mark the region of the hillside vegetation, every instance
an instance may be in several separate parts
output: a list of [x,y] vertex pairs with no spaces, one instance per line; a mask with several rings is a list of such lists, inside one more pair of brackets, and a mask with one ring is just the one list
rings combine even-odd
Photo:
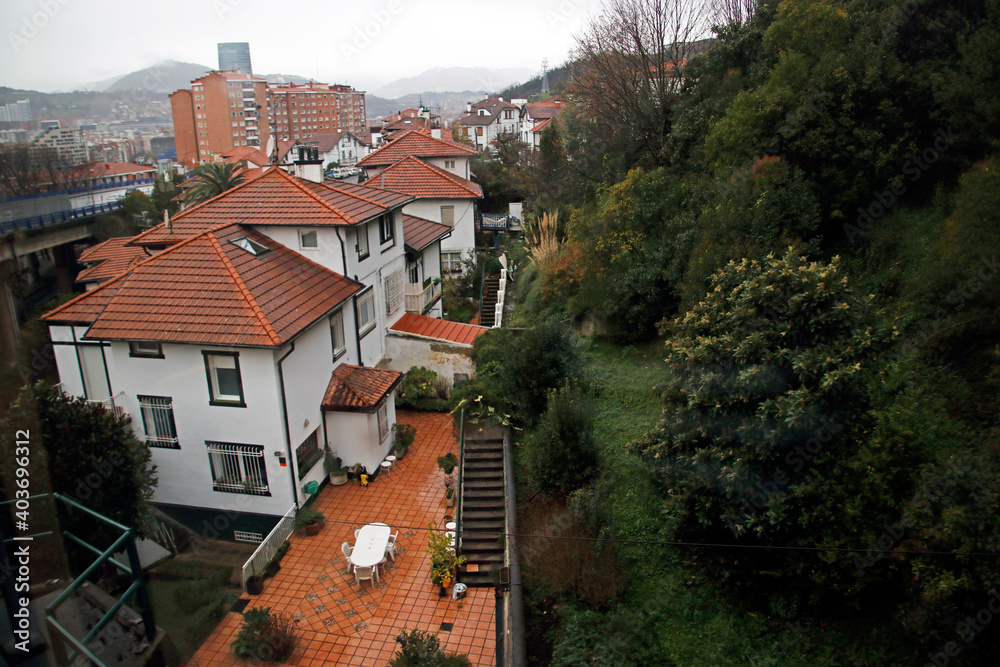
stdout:
[[[896,2],[888,0],[763,0],[739,20],[716,19],[717,44],[679,69],[646,66],[632,38],[646,34],[662,0],[607,4],[612,10],[640,6],[640,12],[607,11],[579,39],[604,39],[578,63],[564,93],[571,106],[532,156],[504,145],[489,174],[488,195],[525,197],[530,208],[528,253],[516,274],[520,337],[492,333],[477,340],[480,375],[468,394],[519,428],[524,504],[521,531],[543,536],[525,546],[533,661],[555,664],[952,664],[996,664],[1000,643],[988,606],[1000,584],[1000,159],[1000,97],[1000,4],[995,0]],[[599,340],[573,342],[567,323],[598,327]],[[537,228],[541,213],[559,214],[550,239]],[[489,361],[517,356],[516,372]],[[635,99],[615,96],[618,89],[636,90]]]

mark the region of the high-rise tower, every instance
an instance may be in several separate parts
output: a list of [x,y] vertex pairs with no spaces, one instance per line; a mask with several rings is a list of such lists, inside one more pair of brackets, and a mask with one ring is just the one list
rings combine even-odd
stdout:
[[252,66],[250,52],[249,43],[245,42],[235,42],[231,43],[218,43],[218,58],[220,71],[238,70],[244,74],[252,74]]

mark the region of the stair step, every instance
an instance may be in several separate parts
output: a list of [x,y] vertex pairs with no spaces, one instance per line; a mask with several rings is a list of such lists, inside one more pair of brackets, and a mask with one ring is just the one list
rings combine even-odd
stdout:
[[500,501],[493,499],[481,497],[476,497],[464,496],[462,505],[463,512],[480,510],[481,511],[496,511],[503,512],[503,508],[502,495]]
[[498,519],[502,520],[506,517],[501,505],[497,509],[493,510],[483,509],[479,509],[463,511],[462,516],[463,521],[494,520]]
[[467,468],[464,474],[463,479],[465,482],[487,480],[495,480],[499,482],[503,482],[502,475],[498,475],[496,470],[495,470],[476,467],[471,470]]

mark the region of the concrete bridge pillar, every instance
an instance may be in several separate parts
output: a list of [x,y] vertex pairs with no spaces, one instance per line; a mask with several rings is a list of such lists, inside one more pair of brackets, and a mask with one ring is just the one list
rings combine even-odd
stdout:
[[17,316],[21,309],[18,303],[19,296],[14,288],[15,275],[17,268],[15,261],[0,261],[0,363],[11,365],[17,361],[17,346],[20,324]]

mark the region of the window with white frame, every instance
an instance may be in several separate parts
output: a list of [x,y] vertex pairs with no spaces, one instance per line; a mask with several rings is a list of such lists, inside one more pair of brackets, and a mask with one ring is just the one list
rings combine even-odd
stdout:
[[364,335],[375,328],[376,322],[376,317],[374,303],[374,290],[370,288],[357,298],[358,327],[358,335]]
[[380,244],[385,244],[394,240],[394,225],[392,213],[388,213],[379,217],[379,232]]
[[361,225],[356,230],[356,235],[357,239],[356,246],[359,261],[367,258],[370,254],[369,247],[368,232],[367,225]]
[[389,428],[387,409],[387,400],[383,400],[377,409],[377,417],[379,433],[379,441],[384,441],[388,434]]
[[211,405],[220,405],[246,407],[244,399],[239,362],[239,352],[229,352],[215,353],[203,352],[209,388]]
[[442,273],[446,274],[453,273],[457,273],[461,272],[461,254],[460,250],[455,252],[442,252],[441,255]]
[[270,496],[264,457],[264,446],[255,445],[215,442],[206,442],[213,482],[213,490],[234,493]]
[[138,397],[147,446],[154,447],[180,449],[178,441],[172,406],[172,397],[146,396],[139,395]]
[[298,472],[298,477],[300,480],[311,471],[314,466],[323,458],[323,451],[319,446],[319,430],[317,427],[296,449],[296,460]]
[[129,343],[129,357],[156,358],[162,359],[164,356],[161,343],[144,341],[134,341]]
[[304,249],[317,248],[318,246],[318,240],[317,231],[313,230],[300,230],[299,236],[300,244],[300,248]]
[[338,311],[331,316],[330,320],[330,324],[333,353],[333,358],[337,359],[346,352],[346,340],[344,328],[344,319],[342,311]]
[[395,272],[387,276],[384,283],[386,307],[386,314],[390,315],[396,312],[403,304],[403,270],[400,269]]

